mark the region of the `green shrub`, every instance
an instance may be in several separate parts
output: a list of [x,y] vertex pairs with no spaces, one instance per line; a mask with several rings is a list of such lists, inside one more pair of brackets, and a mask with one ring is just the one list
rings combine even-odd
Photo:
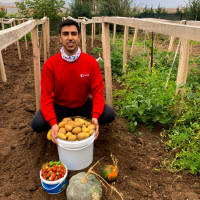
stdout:
[[[30,41],[31,41],[31,33],[30,32],[26,34],[27,42]],[[19,39],[19,41],[24,42],[25,42],[25,37],[23,35],[23,37]]]

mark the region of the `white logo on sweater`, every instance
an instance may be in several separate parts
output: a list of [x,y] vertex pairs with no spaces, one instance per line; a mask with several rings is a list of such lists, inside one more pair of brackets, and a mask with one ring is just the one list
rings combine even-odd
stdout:
[[84,77],[89,76],[89,74],[81,74],[80,77]]

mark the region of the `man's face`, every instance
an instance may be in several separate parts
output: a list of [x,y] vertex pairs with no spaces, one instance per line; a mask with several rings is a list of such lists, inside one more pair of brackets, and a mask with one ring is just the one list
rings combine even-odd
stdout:
[[65,26],[63,26],[61,30],[61,34],[59,34],[59,37],[60,41],[64,47],[65,53],[69,56],[74,55],[77,51],[78,44],[80,41],[81,34],[78,34],[78,31],[76,26],[74,25],[67,26],[69,25]]

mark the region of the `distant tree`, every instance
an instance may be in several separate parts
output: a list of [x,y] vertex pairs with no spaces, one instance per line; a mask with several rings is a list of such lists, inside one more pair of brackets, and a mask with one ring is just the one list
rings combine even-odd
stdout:
[[188,4],[187,2],[185,9],[184,8],[184,12],[189,19],[192,20],[200,20],[200,0],[188,0]]
[[143,13],[154,13],[153,6],[151,8],[147,8],[147,3],[144,9],[143,8]]
[[165,10],[165,7],[162,8],[162,13],[165,14],[169,13]]
[[44,15],[50,18],[50,21],[56,21],[58,14],[63,12],[62,11],[61,8],[64,8],[65,2],[64,0],[24,0],[24,2],[15,2],[16,6],[22,11],[21,15],[22,14],[26,17],[32,17],[35,19],[39,19],[43,17],[44,17]]
[[93,2],[88,2],[84,1],[82,2],[79,0],[74,0],[69,4],[70,6],[70,12],[72,17],[78,19],[78,17],[86,17],[90,19],[92,18],[93,4]]
[[97,3],[97,11],[99,16],[114,16],[129,17],[133,17],[138,14],[139,14],[139,11],[138,6],[135,5],[134,0],[99,0]]
[[184,12],[179,8],[179,4],[176,10],[176,14],[180,14]]
[[159,5],[161,4],[159,4],[157,9],[155,9],[156,13],[160,14],[161,12],[162,14],[162,7]]
[[144,10],[143,8],[143,13],[149,13],[149,8],[148,10],[147,5],[146,3]]
[[162,8],[159,3],[157,10],[156,8],[155,10],[157,14],[159,14],[163,13],[164,14],[168,13],[165,9],[165,7]]
[[154,13],[154,11],[153,6],[152,6],[149,11],[149,13]]

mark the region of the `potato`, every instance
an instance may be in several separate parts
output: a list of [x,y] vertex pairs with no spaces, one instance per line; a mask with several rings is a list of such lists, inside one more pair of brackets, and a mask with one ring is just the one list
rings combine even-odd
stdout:
[[73,126],[74,122],[75,121],[68,121],[67,125],[68,124]]
[[86,122],[84,119],[80,118],[75,118],[75,120],[73,121],[80,122],[83,124]]
[[76,141],[77,139],[76,135],[72,135],[68,137],[68,141]]
[[77,134],[81,132],[81,128],[79,127],[75,127],[72,131],[72,133]]
[[77,135],[78,140],[83,140],[89,137],[90,136],[89,133],[81,132]]
[[60,132],[64,133],[65,135],[66,133],[66,132],[65,128],[60,128],[59,131]]
[[94,132],[94,130],[90,130],[89,133],[89,135],[92,135]]
[[66,125],[65,126],[65,130],[68,132],[72,131],[73,127],[73,126],[68,124]]
[[87,126],[91,125],[91,122],[85,122],[85,126]]
[[78,122],[74,122],[73,126],[74,128],[77,127],[82,127],[83,125],[83,123],[76,121]]
[[83,124],[82,132],[84,132],[88,133],[90,129],[86,128],[85,124],[84,126]]
[[67,138],[72,135],[73,135],[72,132],[67,132],[66,135]]
[[61,122],[58,124],[59,128],[65,128],[65,125],[68,123],[64,122]]
[[64,140],[66,140],[66,135],[64,133],[60,132],[58,132],[57,135],[58,138]]
[[95,130],[95,126],[92,124],[93,125],[89,125],[88,128],[90,130]]
[[64,118],[62,121],[66,122],[71,121],[73,120],[70,118]]

